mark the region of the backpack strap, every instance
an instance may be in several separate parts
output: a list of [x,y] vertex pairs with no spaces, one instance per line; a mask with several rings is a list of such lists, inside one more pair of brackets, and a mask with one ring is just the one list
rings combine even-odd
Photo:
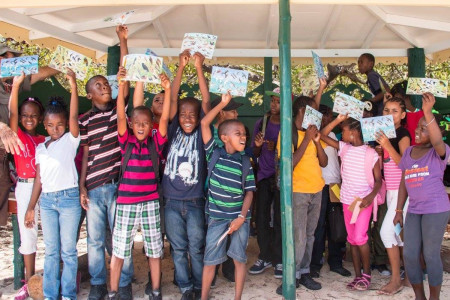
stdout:
[[[374,186],[373,165],[372,164],[375,155],[378,155],[375,150],[367,146],[367,149],[365,155],[365,166],[364,166],[366,178],[370,187],[373,188]],[[385,202],[386,188],[385,182],[382,178],[381,186],[377,194],[374,199],[373,204],[373,221],[377,222],[377,217],[378,205],[380,205],[384,203]]]
[[125,172],[126,167],[128,164],[134,145],[133,143],[127,143],[126,148],[121,164],[119,175],[119,181],[118,179],[119,185],[122,180]]
[[243,192],[245,191],[245,187],[246,177],[248,176],[250,169],[251,165],[250,158],[246,155],[242,155],[242,188]]
[[211,155],[210,161],[208,162],[207,171],[207,176],[204,189],[206,194],[209,187],[209,181],[214,167],[218,161],[220,157],[220,148],[218,147],[214,149]]

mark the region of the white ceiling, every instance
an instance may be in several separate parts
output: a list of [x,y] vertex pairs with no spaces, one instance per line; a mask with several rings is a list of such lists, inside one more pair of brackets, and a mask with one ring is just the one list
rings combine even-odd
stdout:
[[[278,56],[277,44],[279,24],[278,4],[274,1],[246,1],[253,4],[201,4],[181,5],[167,0],[172,5],[124,5],[124,1],[115,1],[115,6],[66,6],[34,7],[28,5],[24,8],[0,5],[0,21],[30,29],[30,40],[46,37],[53,37],[95,50],[100,56],[107,52],[108,47],[118,43],[113,22],[104,22],[105,18],[133,9],[137,11],[128,19],[130,52],[144,52],[146,48],[151,48],[160,56],[177,56],[185,32],[211,33],[218,36],[215,57],[249,57]],[[424,48],[427,55],[450,48],[450,1],[410,1],[414,6],[404,6],[406,2],[398,1],[404,5],[349,5],[329,4],[334,1],[304,1],[328,4],[303,4],[299,1],[291,1],[291,45],[293,57],[310,57],[310,50],[314,48],[321,57],[355,57],[365,51],[369,51],[377,56],[406,56],[406,49],[414,46]],[[361,3],[378,3],[373,1],[359,1]],[[211,3],[206,1],[189,1],[198,3]],[[340,1],[347,3],[357,3],[358,1]],[[80,0],[80,5],[86,4],[84,0]],[[68,1],[73,5],[77,1]],[[188,1],[177,1],[182,4]],[[160,4],[165,1],[156,1]]]

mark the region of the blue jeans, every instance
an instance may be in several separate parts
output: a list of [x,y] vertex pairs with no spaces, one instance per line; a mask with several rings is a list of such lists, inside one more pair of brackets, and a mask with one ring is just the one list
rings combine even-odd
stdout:
[[[77,250],[76,246],[78,223],[80,219],[81,211],[79,196],[79,189],[77,187],[56,192],[46,193],[42,193],[40,199],[40,209],[41,221],[45,246],[45,254],[43,288],[45,298],[54,300],[58,299],[59,292],[61,284],[61,296],[76,300],[76,279],[78,263]],[[60,258],[63,262],[63,271],[60,279]]]
[[[114,219],[115,215],[117,192],[117,184],[105,184],[88,192],[89,204],[89,208],[87,211],[87,229],[88,235],[87,242],[88,250],[89,272],[91,276],[91,285],[99,285],[106,284],[107,275],[105,261],[105,239],[108,223],[112,233],[113,231]],[[131,283],[134,271],[132,257],[125,259],[120,278],[119,286],[124,287]]]
[[[172,253],[175,269],[175,279],[182,293],[192,288],[201,289],[203,265],[203,259],[205,244],[205,199],[180,200],[166,199],[165,212],[165,224],[167,237],[173,249]],[[189,265],[188,254],[192,270],[189,269]]]

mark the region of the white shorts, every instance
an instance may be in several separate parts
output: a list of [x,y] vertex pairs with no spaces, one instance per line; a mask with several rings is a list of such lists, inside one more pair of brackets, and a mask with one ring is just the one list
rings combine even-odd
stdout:
[[[396,235],[395,231],[395,227],[393,223],[393,220],[396,214],[395,209],[396,211],[398,199],[398,190],[386,190],[386,200],[388,209],[383,222],[380,232],[381,238],[386,249],[387,248],[391,248],[394,246],[398,246],[403,247],[403,242],[400,236]],[[407,199],[403,209],[403,221],[405,221],[407,210],[409,203],[409,199]]]
[[35,223],[33,228],[29,228],[25,227],[25,217],[32,193],[33,183],[17,182],[15,193],[17,204],[17,214],[20,233],[21,247],[20,245],[19,252],[23,255],[34,254],[37,250],[38,223],[39,207],[39,203],[36,203],[35,210]]

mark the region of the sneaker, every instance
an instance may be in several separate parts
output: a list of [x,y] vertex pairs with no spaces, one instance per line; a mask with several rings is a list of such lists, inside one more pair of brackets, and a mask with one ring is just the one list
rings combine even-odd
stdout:
[[379,273],[383,276],[390,276],[391,274],[391,273],[387,267],[386,264],[383,264],[379,265],[375,265],[373,268],[377,270],[378,270]]
[[108,294],[106,283],[101,285],[91,285],[91,288],[89,293],[88,300],[103,300]]
[[192,289],[185,291],[182,295],[182,296],[181,300],[194,300],[194,295],[195,297],[194,293]]
[[108,299],[111,300],[120,300],[120,296],[119,293],[115,292],[110,292],[108,295]]
[[342,276],[345,277],[349,277],[351,276],[351,272],[343,267],[338,267],[336,268],[330,268],[330,271],[333,272],[337,273]]
[[[282,289],[282,285],[281,285],[277,287],[276,292],[278,295],[282,295],[283,290]],[[296,279],[296,288],[300,287],[299,286],[299,281],[300,280]]]
[[28,298],[29,296],[27,283],[25,283],[19,290],[16,295],[15,294],[14,300],[24,300]]
[[162,296],[160,288],[159,290],[155,291],[151,291],[149,294],[149,300],[162,300]]
[[278,279],[281,279],[283,276],[283,265],[281,264],[276,264],[276,265],[274,269],[274,277]]
[[248,272],[251,274],[258,274],[262,273],[265,269],[272,267],[272,263],[271,262],[267,262],[259,258],[249,270]]
[[120,297],[119,299],[124,300],[131,300],[133,299],[132,290],[132,283],[129,283],[127,286],[123,287],[119,287],[119,289],[118,293]]
[[306,287],[307,289],[312,290],[319,290],[322,288],[321,284],[313,279],[310,274],[302,274],[300,279],[299,280],[299,284],[300,284]]
[[200,289],[195,289],[194,287],[194,299],[197,300],[201,300],[201,294],[202,290]]

